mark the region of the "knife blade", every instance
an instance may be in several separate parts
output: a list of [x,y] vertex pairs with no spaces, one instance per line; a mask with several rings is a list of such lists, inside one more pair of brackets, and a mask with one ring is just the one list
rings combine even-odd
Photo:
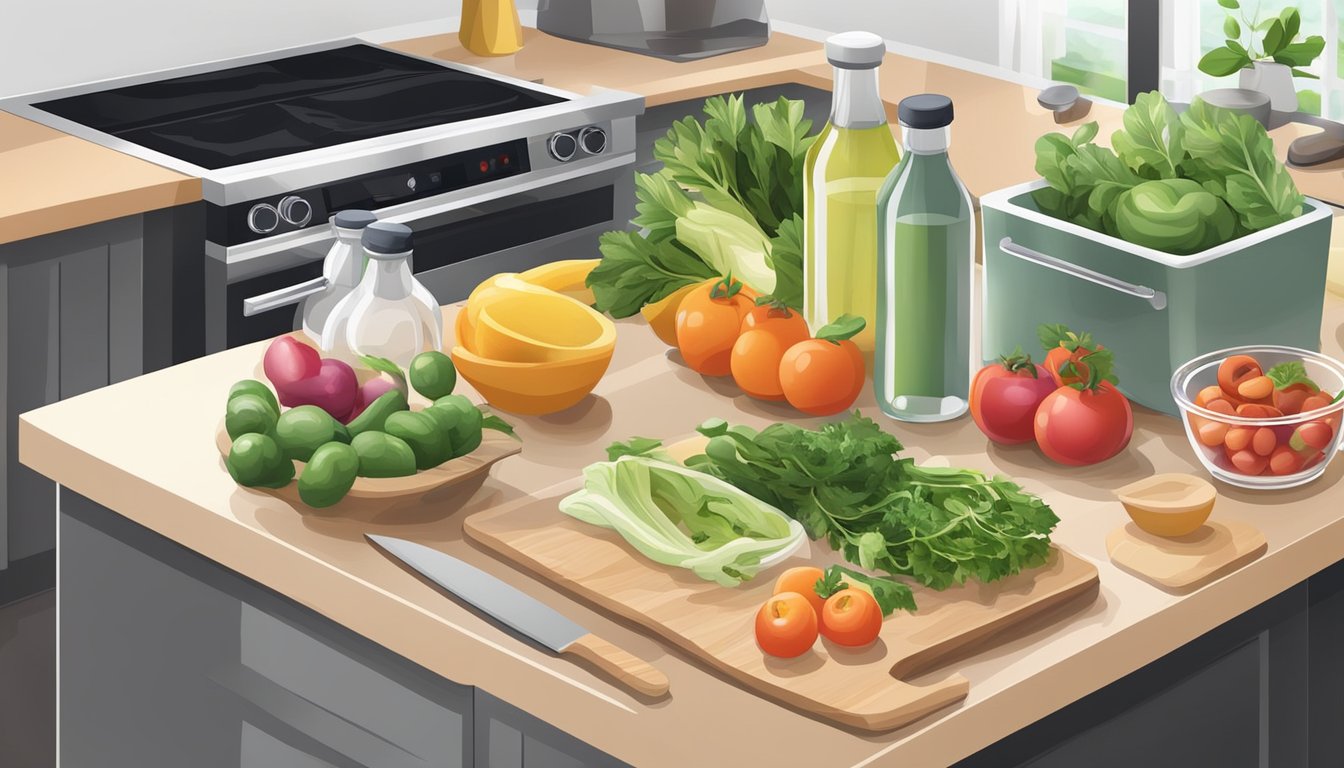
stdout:
[[421,544],[393,537],[365,534],[371,542],[439,586],[515,631],[558,654],[575,656],[586,661],[613,681],[638,694],[655,698],[667,695],[669,686],[666,676],[645,661],[594,635],[578,624],[513,586],[460,559]]

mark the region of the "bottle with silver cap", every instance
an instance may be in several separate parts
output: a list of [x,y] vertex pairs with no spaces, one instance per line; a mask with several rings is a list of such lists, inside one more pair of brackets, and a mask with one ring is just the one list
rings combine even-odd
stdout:
[[878,216],[880,249],[874,389],[879,406],[890,417],[905,421],[930,422],[953,419],[967,412],[972,364],[971,342],[975,228],[971,197],[950,164],[948,152],[953,103],[945,95],[923,94],[903,99],[898,106],[899,120],[904,129],[905,157],[881,190]]
[[442,313],[431,293],[412,274],[413,233],[406,225],[375,221],[363,229],[361,241],[367,265],[358,286],[336,305],[324,330],[322,347],[334,356],[352,362],[364,355],[387,358],[405,368],[418,353],[442,348]]
[[323,332],[335,306],[359,284],[364,271],[365,259],[360,241],[363,229],[378,220],[373,213],[361,210],[347,210],[337,213],[332,220],[332,226],[337,239],[326,256],[323,267],[324,290],[305,299],[301,309],[302,329],[306,335],[316,343],[321,344]]
[[868,326],[853,339],[871,361],[876,307],[877,241],[877,191],[900,157],[878,89],[878,70],[885,54],[885,42],[877,35],[864,32],[846,32],[826,39],[826,56],[834,68],[833,102],[829,121],[809,149],[805,162],[804,316],[814,332],[845,314],[862,317]]

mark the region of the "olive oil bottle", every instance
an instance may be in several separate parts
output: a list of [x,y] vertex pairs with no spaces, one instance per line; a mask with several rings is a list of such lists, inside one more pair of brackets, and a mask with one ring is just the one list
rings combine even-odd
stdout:
[[804,316],[813,331],[847,313],[864,318],[868,327],[853,339],[869,360],[873,357],[877,302],[877,206],[879,189],[900,157],[878,90],[878,69],[885,53],[885,42],[877,35],[864,32],[835,34],[826,41],[826,56],[835,69],[831,118],[809,150],[805,163],[805,219]]

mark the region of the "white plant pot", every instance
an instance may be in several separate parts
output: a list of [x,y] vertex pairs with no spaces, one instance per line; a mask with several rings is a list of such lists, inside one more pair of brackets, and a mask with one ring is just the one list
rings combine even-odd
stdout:
[[1240,70],[1240,87],[1260,92],[1269,97],[1272,110],[1276,112],[1297,112],[1299,104],[1292,74],[1289,66],[1275,62],[1254,62],[1252,67]]

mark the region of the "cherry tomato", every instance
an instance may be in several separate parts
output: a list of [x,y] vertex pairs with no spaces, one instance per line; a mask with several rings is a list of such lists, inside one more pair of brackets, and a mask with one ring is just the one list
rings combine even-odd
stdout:
[[1305,461],[1303,456],[1288,446],[1280,444],[1269,458],[1269,471],[1275,475],[1287,475],[1296,473],[1303,468]]
[[846,588],[835,593],[826,600],[821,613],[820,633],[830,641],[848,647],[861,647],[869,645],[877,639],[882,623],[882,612],[876,600],[868,592],[854,588]]
[[739,336],[743,319],[754,305],[755,294],[741,282],[725,278],[714,282],[707,282],[686,295],[679,306],[676,317],[677,345],[686,364],[695,371],[708,376],[727,376],[730,372],[730,359],[733,346]]
[[788,349],[797,343],[809,338],[810,334],[806,321],[798,314],[787,309],[768,306],[755,306],[744,318],[741,325],[741,334],[733,345],[730,360],[730,369],[736,383],[745,392],[756,399],[780,401],[785,399],[780,378],[780,363]]
[[825,600],[815,590],[815,583],[824,578],[824,572],[821,568],[810,566],[801,566],[788,569],[781,574],[774,585],[773,594],[778,595],[782,593],[789,592],[800,594],[807,600],[819,617]]
[[1039,405],[1057,387],[1056,380],[1045,367],[1032,363],[1030,357],[1023,355],[1005,356],[999,363],[984,367],[975,375],[970,389],[969,409],[975,423],[990,440],[1002,444],[1019,444],[1034,440],[1033,418]]
[[1101,382],[1096,389],[1059,388],[1044,400],[1035,415],[1034,431],[1038,444],[1048,457],[1062,464],[1078,466],[1097,463],[1118,454],[1129,442],[1133,429],[1132,411],[1128,400],[1108,382]]
[[795,592],[785,592],[770,597],[757,614],[755,622],[755,632],[757,643],[764,652],[770,655],[783,658],[791,658],[799,656],[811,649],[818,636],[818,615],[804,596]]
[[855,402],[864,385],[866,370],[863,354],[851,340],[835,342],[818,339],[809,339],[795,344],[786,351],[780,363],[779,376],[785,398],[795,408],[805,413],[818,416],[831,415],[846,410]]
[[[1263,371],[1259,363],[1252,357],[1248,355],[1231,355],[1220,364],[1217,374],[1217,382],[1227,397],[1247,401],[1246,397],[1240,393],[1240,386],[1249,381],[1263,376]],[[1265,397],[1269,396],[1271,392],[1265,392]]]
[[1294,415],[1302,412],[1305,402],[1319,391],[1309,384],[1304,382],[1298,382],[1281,389],[1275,389],[1272,398],[1272,404],[1286,415]]
[[1278,418],[1284,415],[1280,410],[1271,405],[1260,403],[1248,403],[1250,402],[1236,406],[1236,414],[1241,417],[1254,419],[1267,418]]

